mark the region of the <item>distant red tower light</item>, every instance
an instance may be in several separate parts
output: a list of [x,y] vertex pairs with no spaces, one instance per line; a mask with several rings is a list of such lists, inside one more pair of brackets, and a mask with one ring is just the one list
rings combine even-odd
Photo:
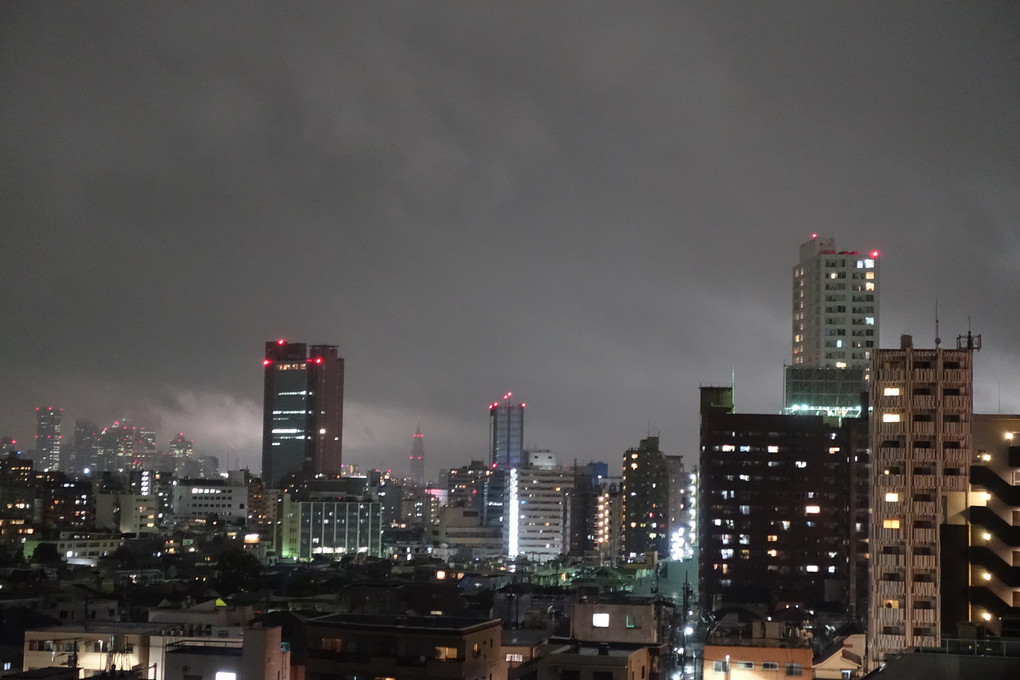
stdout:
[[286,342],[283,338],[277,340],[277,344],[282,346],[286,344]]
[[873,258],[877,258],[879,255],[879,251],[875,250],[871,252],[871,257]]
[[263,364],[265,366],[267,366],[271,364],[272,362],[273,361],[267,358],[268,359],[264,359]]

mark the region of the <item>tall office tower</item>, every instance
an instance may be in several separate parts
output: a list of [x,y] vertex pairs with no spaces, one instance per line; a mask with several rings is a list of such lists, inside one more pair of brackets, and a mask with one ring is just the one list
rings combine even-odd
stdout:
[[409,457],[411,478],[418,487],[423,487],[425,482],[424,463],[425,450],[424,449],[424,438],[419,425],[417,427],[412,439],[412,443],[411,452]]
[[62,409],[51,407],[36,407],[35,459],[41,471],[68,471],[67,452],[62,445],[61,425]]
[[75,423],[71,468],[75,472],[91,471],[97,466],[100,430],[96,423],[78,418]]
[[[943,597],[955,601],[955,608],[943,603],[943,624],[969,620],[984,626],[996,636],[1020,638],[1020,553],[1020,476],[1020,415],[993,415],[975,414],[973,422],[973,440],[976,459],[970,469],[969,530],[960,533],[965,542],[953,551],[942,549],[943,569]],[[946,561],[950,555],[967,558],[969,564],[955,568]],[[954,576],[959,580],[955,588],[947,588],[945,581]]]
[[290,475],[335,477],[341,475],[344,371],[344,359],[338,355],[338,346],[289,343],[283,339],[266,343],[264,363],[265,382],[264,395],[262,470],[264,483],[270,488],[279,488]]
[[793,270],[792,365],[786,368],[785,405],[787,413],[857,418],[861,413],[861,393],[866,391],[866,375],[872,353],[879,347],[879,252],[875,251],[862,255],[855,251],[837,251],[833,238],[820,238],[816,235],[800,246],[800,260]]
[[525,452],[522,464],[507,471],[508,481],[507,496],[503,528],[504,554],[511,559],[522,556],[536,562],[545,562],[565,554],[569,547],[569,504],[572,494],[574,481],[573,470],[559,466],[556,457],[548,451]]
[[489,405],[490,432],[489,439],[489,464],[498,469],[506,469],[520,466],[522,460],[524,441],[524,411],[526,403],[512,404],[509,400],[513,393],[509,392],[503,396],[503,403],[495,402]]
[[482,521],[485,526],[501,526],[504,518],[503,513],[507,499],[508,470],[520,467],[523,459],[524,431],[524,403],[514,404],[510,402],[511,391],[503,396],[503,403],[494,402],[489,405],[489,465],[493,473],[487,478],[484,497],[482,501]]
[[659,436],[651,436],[641,440],[639,447],[627,450],[623,457],[622,480],[621,488],[623,524],[622,537],[624,556],[635,555],[655,551],[663,560],[669,556],[669,476],[665,454],[659,450]]
[[[906,647],[938,645],[941,633],[943,572],[940,533],[957,533],[951,528],[963,523],[972,451],[972,352],[968,349],[914,349],[910,335],[901,337],[900,349],[879,349],[873,358],[871,387],[871,489],[872,503],[870,599],[868,629],[871,667],[875,667],[889,655]],[[945,621],[948,628],[956,622]]]
[[735,413],[725,408],[726,399],[706,399],[705,390],[714,393],[731,388],[702,388],[701,453],[697,513],[702,602],[707,612],[726,604],[762,604],[772,608],[784,602],[810,609],[835,605],[844,611],[848,607],[849,551],[852,529],[849,502],[853,447],[849,445],[859,421],[846,418],[840,426],[828,423],[824,417]]

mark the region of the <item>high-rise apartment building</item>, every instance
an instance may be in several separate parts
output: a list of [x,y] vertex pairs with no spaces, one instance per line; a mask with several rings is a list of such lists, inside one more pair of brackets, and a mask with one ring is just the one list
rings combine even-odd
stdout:
[[662,560],[669,556],[669,473],[665,454],[659,448],[659,436],[651,436],[641,440],[639,447],[627,450],[623,457],[621,494],[623,525],[622,534],[623,551],[626,556],[656,551]]
[[264,370],[265,374],[262,467],[263,480],[268,487],[277,488],[292,475],[337,477],[341,472],[344,370],[344,359],[338,355],[338,346],[290,343],[282,339],[266,343]]
[[41,471],[68,471],[67,452],[62,445],[61,425],[62,409],[51,407],[36,407],[35,459],[38,467]]
[[968,349],[916,349],[910,336],[902,336],[899,349],[881,349],[874,355],[870,388],[871,490],[872,502],[870,600],[868,626],[870,661],[873,668],[891,654],[907,647],[938,645],[941,633],[952,634],[953,629],[942,631],[941,624],[951,627],[957,622],[943,619],[943,566],[940,535],[964,523],[970,463],[973,457],[972,430],[972,352]]
[[865,434],[857,419],[845,419],[838,425],[820,416],[733,413],[729,388],[702,387],[701,450],[697,511],[702,601],[708,611],[726,604],[762,604],[770,608],[785,602],[811,609],[833,604],[843,611],[850,605],[851,551],[854,530],[850,508],[851,482],[854,478],[854,454]]
[[879,332],[879,254],[877,250],[862,255],[855,251],[837,251],[834,239],[815,236],[800,246],[800,260],[793,270],[793,365],[868,369],[871,355],[878,346]]
[[418,487],[423,487],[425,482],[424,465],[425,450],[424,449],[424,435],[422,434],[420,426],[418,426],[412,438],[412,443],[411,452],[409,457],[410,471],[411,478]]
[[800,259],[793,269],[792,336],[792,365],[787,367],[785,378],[785,407],[787,413],[857,418],[861,413],[861,395],[866,389],[866,374],[872,354],[879,346],[879,252],[837,251],[833,238],[820,238],[816,235],[800,246]]

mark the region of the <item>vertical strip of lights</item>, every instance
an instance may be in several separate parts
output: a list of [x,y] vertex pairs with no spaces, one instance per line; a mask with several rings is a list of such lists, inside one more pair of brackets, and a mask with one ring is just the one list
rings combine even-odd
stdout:
[[509,512],[507,517],[508,535],[508,557],[515,558],[519,552],[519,536],[518,536],[519,524],[518,470],[512,467],[509,471]]

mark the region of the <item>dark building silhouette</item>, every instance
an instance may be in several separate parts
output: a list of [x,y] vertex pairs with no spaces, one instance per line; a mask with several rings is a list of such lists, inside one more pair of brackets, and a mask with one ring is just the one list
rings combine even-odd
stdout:
[[710,610],[727,603],[760,603],[771,606],[784,602],[809,608],[828,607],[849,608],[850,554],[857,537],[850,502],[857,452],[866,442],[866,428],[857,419],[844,419],[841,425],[830,424],[823,417],[732,413],[731,388],[702,388],[702,400],[699,520],[700,569],[703,606]]
[[668,557],[669,523],[669,473],[665,454],[659,450],[659,436],[652,436],[641,440],[639,447],[630,449],[623,455],[622,485],[621,489],[623,526],[622,535],[622,545],[624,556],[635,555],[655,551],[663,559]]
[[344,368],[344,359],[338,355],[338,346],[295,343],[280,340],[267,343],[264,362],[265,386],[264,395],[262,474],[267,487],[278,488],[291,475],[314,477],[319,475],[333,477],[341,475]]

